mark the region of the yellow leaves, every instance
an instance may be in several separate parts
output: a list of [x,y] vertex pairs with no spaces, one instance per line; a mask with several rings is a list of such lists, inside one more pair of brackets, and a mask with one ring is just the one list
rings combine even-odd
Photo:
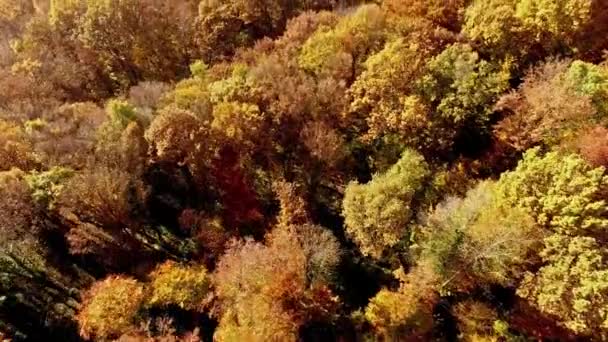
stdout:
[[416,307],[412,304],[409,295],[383,289],[371,299],[365,311],[365,318],[373,325],[381,331],[390,327],[406,324],[416,311]]
[[347,74],[349,68],[349,64],[352,63],[352,58],[345,52],[340,52],[342,45],[336,33],[326,28],[322,28],[310,38],[305,43],[298,59],[299,64],[302,69],[313,72],[317,74],[322,74],[328,70],[332,70],[329,75],[343,77]]
[[[369,130],[365,138],[370,141],[387,133],[396,133],[404,137],[415,136],[422,137],[425,128],[430,128],[431,123],[429,120],[430,110],[427,105],[423,102],[419,96],[414,95],[401,98],[399,101],[401,105],[401,110],[394,108],[387,108],[382,104],[376,109],[371,112],[368,120]],[[424,140],[420,138],[421,144]]]
[[548,230],[552,233],[543,240],[544,246],[538,254],[542,260],[542,267],[536,272],[527,272],[518,289],[517,293],[541,311],[559,319],[560,324],[579,334],[608,337],[604,324],[607,313],[605,300],[608,289],[608,268],[606,262],[606,249],[598,242],[605,239],[605,231],[608,226],[605,215],[608,209],[603,198],[608,181],[604,168],[593,168],[577,155],[564,155],[554,152],[540,155],[538,148],[527,152],[515,171],[503,174],[497,186],[499,204],[520,208],[527,211],[536,221],[537,225]]
[[161,306],[176,305],[183,309],[200,311],[203,307],[208,299],[210,291],[210,279],[204,266],[185,266],[177,264],[173,262],[166,262],[161,265],[150,275],[151,279],[150,283],[151,291],[150,298],[146,301],[151,306],[157,305]]
[[343,202],[343,215],[345,219],[346,231],[359,247],[363,254],[379,258],[384,250],[396,244],[401,239],[406,236],[408,223],[414,213],[413,202],[418,191],[420,191],[429,172],[425,161],[420,155],[412,150],[405,150],[402,155],[401,159],[385,173],[377,175],[367,184],[360,184],[354,181],[348,185]]
[[340,78],[353,77],[352,70],[356,73],[359,66],[369,54],[380,49],[384,40],[385,19],[384,14],[377,5],[366,5],[358,8],[356,12],[341,19],[333,29],[323,26],[304,43],[298,59],[300,66],[304,69],[319,75],[329,75]]
[[55,25],[61,20],[63,16],[72,14],[83,7],[81,6],[85,3],[81,0],[50,0],[49,13],[49,20],[51,24]]
[[572,44],[575,37],[591,19],[592,0],[478,0],[466,9],[466,19],[463,32],[472,39],[482,43],[496,56],[525,56],[532,52],[534,43],[538,43],[549,52],[561,44],[565,45]]
[[593,168],[577,155],[564,155],[554,152],[541,156],[538,149],[534,149],[527,152],[515,171],[502,174],[498,188],[500,199],[503,203],[527,210],[536,220],[538,224],[558,233],[573,235],[584,234],[601,234],[608,225],[608,221],[603,217],[608,209],[602,195],[608,185],[608,179],[603,168]]
[[489,46],[502,47],[512,35],[517,26],[517,22],[512,19],[515,17],[515,0],[475,0],[466,10],[466,19],[463,31],[467,36],[476,41],[480,41]]
[[[28,76],[32,77],[39,71],[43,64],[38,60],[27,58],[15,63],[11,67],[11,71],[16,74],[20,73]],[[19,47],[14,47],[17,48]]]
[[416,337],[420,337],[432,327],[433,319],[432,315],[434,306],[438,298],[436,291],[436,277],[427,267],[418,266],[402,277],[400,289],[393,291],[385,289],[380,290],[370,301],[365,309],[364,317],[374,328],[377,335],[386,340],[393,341]]
[[169,261],[159,265],[149,276],[151,281],[144,283],[128,277],[112,275],[101,281],[96,282],[87,292],[77,319],[80,326],[80,335],[88,339],[103,340],[116,338],[124,334],[135,330],[142,319],[141,312],[148,307],[166,307],[170,305],[175,305],[186,310],[202,310],[209,299],[210,287],[210,279],[204,266],[200,265],[182,265]]
[[213,120],[210,127],[221,133],[227,138],[239,144],[246,143],[256,138],[263,124],[263,117],[257,105],[253,104],[233,102],[223,102],[215,105],[213,109]]
[[458,327],[464,341],[469,342],[493,342],[498,341],[498,336],[495,335],[493,327],[494,323],[499,318],[497,312],[486,304],[470,299],[459,303],[453,307],[453,311],[458,323]]
[[5,21],[3,20],[9,21],[13,20],[17,17],[22,14],[23,9],[21,3],[22,2],[11,0],[2,0],[0,3],[0,21]]
[[151,151],[153,157],[162,160],[183,164],[187,163],[196,168],[197,163],[202,163],[204,160],[198,160],[197,156],[204,151],[206,146],[201,146],[207,133],[203,123],[192,113],[188,111],[175,108],[168,107],[156,116],[145,133],[145,138],[150,144]]
[[82,309],[78,315],[78,321],[80,328],[80,335],[86,338],[97,338],[101,339],[116,338],[128,331],[135,322],[136,317],[144,298],[144,289],[142,284],[131,278],[116,276],[111,276],[102,281],[95,283],[92,288],[88,291],[83,304]]
[[32,166],[34,159],[32,148],[26,137],[22,128],[15,124],[8,121],[0,120],[0,170],[5,171],[10,169],[16,167],[26,170]]
[[[590,18],[592,0],[518,0],[516,11],[516,17],[521,20],[524,26],[533,32],[539,32],[547,31],[557,36],[558,35],[579,30],[587,23]],[[542,38],[537,34],[537,39]]]
[[608,292],[608,268],[606,262],[606,249],[599,244],[594,238],[586,237],[571,237],[559,235],[554,235],[546,239],[546,248],[541,254],[546,264],[535,273],[528,273],[517,291],[518,295],[528,300],[541,311],[558,318],[560,324],[579,334],[605,339],[608,335],[608,327],[605,322],[608,315],[606,299]]

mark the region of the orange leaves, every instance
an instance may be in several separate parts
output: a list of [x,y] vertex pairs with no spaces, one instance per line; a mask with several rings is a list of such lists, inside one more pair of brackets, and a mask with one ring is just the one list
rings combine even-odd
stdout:
[[296,338],[298,327],[312,317],[316,318],[331,317],[338,303],[327,287],[327,276],[338,261],[337,243],[331,234],[313,226],[279,226],[267,238],[266,246],[249,240],[242,242],[234,242],[221,259],[215,273],[216,294],[219,301],[220,325],[214,337],[220,341],[244,340],[253,341],[266,341],[270,339],[292,340]]

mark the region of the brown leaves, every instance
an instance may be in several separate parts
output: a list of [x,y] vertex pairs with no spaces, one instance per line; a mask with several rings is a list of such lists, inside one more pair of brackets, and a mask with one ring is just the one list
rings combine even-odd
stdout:
[[608,129],[601,126],[597,126],[590,129],[580,136],[577,142],[577,147],[583,157],[591,164],[595,166],[601,166],[608,167]]
[[140,243],[135,239],[135,235],[141,226],[136,217],[136,213],[144,198],[144,188],[141,182],[133,179],[129,174],[123,171],[114,169],[100,168],[101,169],[88,170],[73,177],[66,185],[58,200],[59,211],[70,229],[67,236],[71,252],[75,254],[93,254],[102,262],[111,265],[129,263],[128,259],[123,258],[127,253],[136,250],[140,247]]
[[569,138],[573,131],[585,124],[591,119],[596,112],[589,97],[579,94],[566,82],[565,75],[569,63],[561,61],[551,61],[530,71],[527,75],[523,83],[517,91],[503,96],[496,105],[497,109],[509,115],[496,125],[494,132],[498,139],[519,151],[523,151],[538,144],[552,145]]

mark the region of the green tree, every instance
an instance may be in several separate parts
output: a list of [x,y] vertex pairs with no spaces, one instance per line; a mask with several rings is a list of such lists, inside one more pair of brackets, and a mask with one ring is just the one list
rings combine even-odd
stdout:
[[384,14],[378,6],[374,5],[360,6],[354,13],[344,17],[333,27],[321,26],[304,44],[298,58],[299,63],[302,68],[318,75],[329,75],[339,79],[344,79],[352,82],[361,73],[361,65],[370,54],[381,49],[384,41],[386,23]]
[[578,155],[562,155],[554,151],[542,156],[537,148],[527,152],[522,160],[514,171],[503,174],[497,185],[498,196],[500,202],[528,211],[535,220],[537,225],[546,229],[548,233],[538,254],[541,260],[540,267],[537,272],[528,271],[518,288],[518,295],[527,300],[540,311],[556,318],[558,323],[579,334],[606,337],[606,314],[603,310],[607,280],[606,276],[605,249],[601,244],[605,236],[605,230],[608,223],[605,217],[607,207],[603,198],[608,180],[603,167],[594,168],[588,164]]
[[498,200],[506,205],[526,210],[535,220],[538,225],[558,234],[573,236],[592,234],[603,235],[608,223],[605,217],[607,209],[603,195],[608,183],[604,168],[594,168],[587,163],[579,155],[562,155],[557,152],[548,153],[543,156],[538,149],[532,149],[525,153],[522,160],[513,172],[503,173],[497,186]]
[[376,258],[380,258],[383,252],[408,236],[408,224],[415,215],[420,194],[429,175],[429,170],[424,158],[412,150],[405,150],[399,161],[383,174],[375,175],[369,183],[363,185],[356,182],[351,182],[346,189],[343,204],[343,215],[345,219],[346,231],[364,254]]
[[604,121],[608,112],[608,70],[604,67],[603,67],[578,60],[572,63],[565,75],[566,79],[577,92],[583,95],[590,97],[600,119]]
[[583,236],[572,237],[559,234],[555,234],[545,240],[545,247],[540,254],[545,264],[536,273],[528,272],[517,291],[518,295],[527,300],[543,312],[557,318],[559,322],[576,333],[599,339],[605,339],[608,335],[608,329],[606,322],[608,316],[606,299],[608,291],[608,265],[606,261],[607,251],[595,238]]
[[553,51],[570,52],[574,48],[578,34],[582,31],[591,18],[591,10],[592,0],[494,0],[488,1],[476,0],[466,10],[463,32],[474,41],[481,43],[490,54],[501,57],[508,56],[516,57],[516,64],[525,67],[539,55],[545,56]]
[[427,64],[428,72],[421,80],[418,86],[422,97],[427,101],[432,104],[436,111],[438,116],[457,126],[472,125],[482,130],[486,128],[492,112],[492,106],[502,92],[508,89],[510,76],[509,63],[498,65],[484,60],[467,44],[456,43],[445,49],[442,53],[430,60]]

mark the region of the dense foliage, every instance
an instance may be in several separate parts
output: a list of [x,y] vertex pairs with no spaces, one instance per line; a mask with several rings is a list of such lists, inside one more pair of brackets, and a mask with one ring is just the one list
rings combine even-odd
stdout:
[[597,0],[0,0],[0,341],[471,341],[608,340],[608,107],[608,1]]

